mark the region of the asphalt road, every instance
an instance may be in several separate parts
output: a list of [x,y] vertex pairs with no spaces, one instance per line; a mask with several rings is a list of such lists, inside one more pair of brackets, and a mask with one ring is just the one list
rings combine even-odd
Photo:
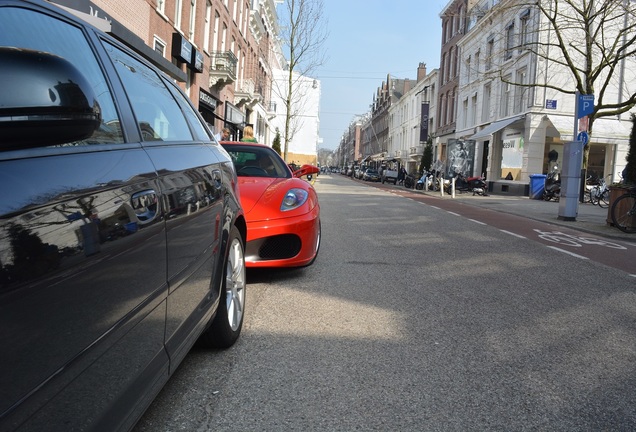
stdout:
[[247,315],[240,341],[228,351],[192,351],[137,426],[136,431],[438,431],[531,430],[535,431],[636,430],[636,282],[628,272],[557,250],[542,241],[494,225],[519,216],[502,213],[487,221],[341,177],[322,175],[316,183],[321,205],[323,239],[320,255],[313,266],[301,270],[248,272]]

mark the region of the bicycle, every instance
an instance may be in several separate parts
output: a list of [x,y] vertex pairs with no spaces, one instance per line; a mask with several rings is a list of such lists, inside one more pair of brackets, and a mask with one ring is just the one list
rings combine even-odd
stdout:
[[613,224],[615,227],[626,233],[636,233],[636,187],[633,187],[626,193],[620,196],[613,202],[611,210],[611,216]]
[[597,205],[602,208],[606,208],[609,204],[609,188],[604,178],[599,178],[599,185],[595,186],[590,189],[590,200],[592,204]]

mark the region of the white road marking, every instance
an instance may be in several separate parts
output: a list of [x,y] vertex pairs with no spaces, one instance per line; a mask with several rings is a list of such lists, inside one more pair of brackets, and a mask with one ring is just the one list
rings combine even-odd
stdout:
[[526,239],[526,237],[506,230],[500,230],[501,232],[517,237],[517,238]]
[[588,260],[589,258],[586,257],[578,254],[573,253],[569,251],[565,250],[552,246],[547,246],[547,247],[557,251],[565,253],[577,258],[582,259]]

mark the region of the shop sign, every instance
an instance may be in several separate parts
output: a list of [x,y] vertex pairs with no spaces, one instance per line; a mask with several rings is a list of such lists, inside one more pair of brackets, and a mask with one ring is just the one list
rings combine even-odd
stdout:
[[179,61],[191,64],[193,55],[192,52],[193,48],[190,42],[186,39],[179,33],[173,33],[172,44],[172,54]]
[[193,48],[192,51],[191,65],[191,69],[199,73],[203,72],[203,61],[204,63],[203,54],[198,50]]
[[200,89],[199,94],[199,101],[212,108],[212,110],[215,110],[217,106],[217,99],[208,93]]

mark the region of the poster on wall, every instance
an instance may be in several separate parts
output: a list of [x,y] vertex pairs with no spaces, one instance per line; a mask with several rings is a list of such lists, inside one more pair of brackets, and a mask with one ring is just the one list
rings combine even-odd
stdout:
[[458,173],[460,173],[467,177],[472,176],[473,172],[475,151],[475,141],[463,141],[455,139],[449,139],[447,145],[446,177],[449,178],[453,177]]
[[519,137],[520,138],[512,138],[504,139],[502,143],[502,171],[510,170],[515,171],[521,170],[523,159],[523,147],[524,143],[523,138]]

